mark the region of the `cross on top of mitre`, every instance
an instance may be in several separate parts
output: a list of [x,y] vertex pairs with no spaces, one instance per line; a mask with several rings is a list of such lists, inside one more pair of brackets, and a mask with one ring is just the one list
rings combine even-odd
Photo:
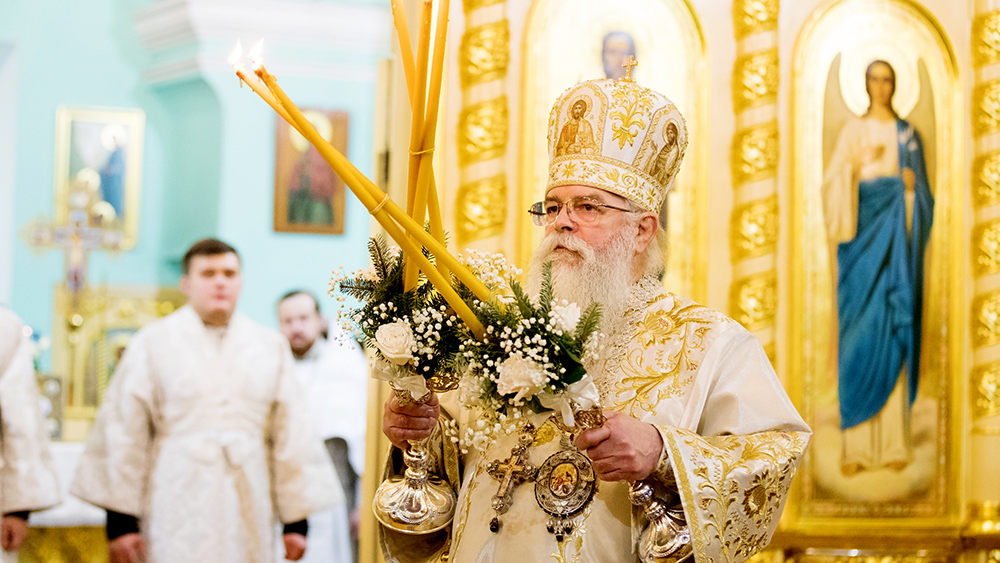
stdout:
[[633,78],[631,77],[631,73],[634,67],[638,65],[638,63],[635,59],[633,55],[629,55],[628,59],[622,64],[622,67],[625,68],[626,72],[625,76],[620,80],[628,82],[634,82]]

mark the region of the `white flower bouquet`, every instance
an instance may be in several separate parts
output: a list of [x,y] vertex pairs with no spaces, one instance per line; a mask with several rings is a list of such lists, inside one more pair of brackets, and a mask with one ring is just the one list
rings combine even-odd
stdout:
[[440,391],[454,386],[453,365],[461,340],[468,337],[465,325],[451,312],[443,298],[429,283],[420,283],[410,291],[404,291],[402,253],[389,246],[382,237],[375,237],[368,241],[372,267],[345,277],[335,277],[331,282],[331,293],[338,291],[359,299],[360,306],[350,311],[349,323],[365,345],[376,352],[371,372],[373,377],[389,382],[395,389],[408,392],[413,400],[420,400],[432,390]]
[[574,413],[598,407],[600,401],[598,389],[584,367],[584,361],[593,351],[589,344],[600,323],[600,312],[597,304],[592,304],[583,312],[576,304],[556,301],[553,296],[550,266],[546,266],[538,302],[533,302],[515,280],[508,281],[514,297],[508,306],[498,300],[487,303],[476,303],[475,312],[486,327],[487,335],[483,340],[468,339],[459,346],[460,360],[453,362],[460,371],[459,398],[465,406],[482,408],[482,417],[462,440],[478,449],[489,444],[489,436],[502,428],[509,432],[512,426],[506,423],[520,419],[529,412],[556,411],[561,422],[567,427],[575,426]]
[[538,302],[533,302],[513,276],[519,272],[507,264],[502,255],[487,255],[470,250],[462,260],[494,293],[488,302],[479,301],[466,286],[452,278],[455,289],[487,329],[484,339],[477,339],[453,313],[430,283],[419,283],[412,291],[403,291],[403,258],[378,237],[368,243],[373,267],[331,282],[331,289],[357,298],[362,304],[350,312],[350,320],[363,342],[376,352],[371,374],[418,400],[427,395],[429,390],[440,391],[458,387],[460,400],[464,406],[481,409],[482,415],[462,445],[481,448],[489,445],[498,430],[532,412],[555,411],[562,425],[574,427],[574,413],[599,406],[599,393],[583,362],[592,351],[588,345],[600,322],[600,310],[595,303],[583,311],[575,304],[554,300],[550,266],[546,266]]

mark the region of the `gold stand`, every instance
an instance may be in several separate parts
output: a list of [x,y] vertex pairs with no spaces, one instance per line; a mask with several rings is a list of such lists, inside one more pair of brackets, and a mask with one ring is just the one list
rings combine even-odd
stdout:
[[[373,500],[373,510],[376,517],[386,527],[405,534],[428,534],[440,530],[450,524],[454,516],[458,496],[450,486],[439,478],[430,474],[428,468],[430,460],[427,450],[428,438],[410,443],[403,456],[406,469],[403,475],[389,478],[378,487]],[[407,392],[393,388],[397,398],[401,403],[412,401]],[[430,398],[429,394],[417,401],[422,403]],[[447,389],[435,388],[435,392]]]

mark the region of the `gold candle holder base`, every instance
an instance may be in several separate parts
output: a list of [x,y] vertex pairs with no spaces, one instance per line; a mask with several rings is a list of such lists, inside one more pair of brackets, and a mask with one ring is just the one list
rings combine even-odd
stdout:
[[402,476],[395,476],[383,482],[376,491],[373,503],[373,508],[376,518],[386,527],[405,534],[428,534],[438,531],[450,524],[454,516],[456,505],[456,494],[448,484],[427,471],[426,441],[413,442],[403,455],[407,468]]
[[669,510],[660,502],[654,498],[652,486],[639,480],[630,486],[629,497],[634,505],[642,507],[649,523],[640,536],[638,547],[638,553],[642,563],[678,563],[690,561],[693,555],[693,549],[690,530],[685,521],[683,514]]
[[[448,483],[428,472],[430,461],[427,451],[428,439],[410,442],[403,454],[405,468],[404,474],[391,477],[380,484],[373,499],[373,512],[381,524],[395,531],[406,534],[429,534],[440,530],[449,525],[453,519],[457,503],[457,495]],[[457,384],[457,378],[446,378],[434,377],[427,380],[429,388],[436,393],[453,389]],[[393,388],[398,401],[403,404],[413,400],[408,392]],[[431,397],[429,393],[416,402],[425,402]]]

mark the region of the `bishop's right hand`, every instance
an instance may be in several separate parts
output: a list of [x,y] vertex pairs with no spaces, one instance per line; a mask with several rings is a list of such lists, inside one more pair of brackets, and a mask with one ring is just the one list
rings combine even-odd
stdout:
[[385,403],[383,418],[383,432],[397,448],[406,450],[407,442],[427,438],[437,423],[440,412],[439,400],[436,394],[432,393],[427,401],[420,403],[409,401],[404,404],[400,402],[393,393]]
[[144,540],[140,533],[128,533],[111,540],[108,545],[109,551],[109,563],[143,563],[146,559],[146,548]]

